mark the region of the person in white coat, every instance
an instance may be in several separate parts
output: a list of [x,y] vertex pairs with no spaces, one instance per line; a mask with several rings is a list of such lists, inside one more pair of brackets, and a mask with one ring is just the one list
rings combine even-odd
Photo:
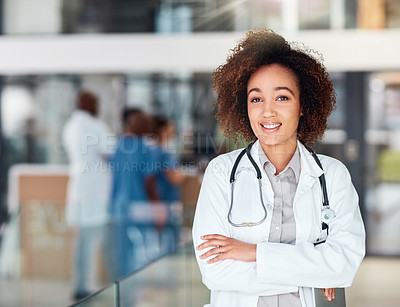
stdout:
[[110,218],[108,213],[111,185],[111,175],[108,169],[107,158],[113,151],[113,136],[106,124],[96,117],[98,106],[98,98],[92,92],[82,91],[77,96],[77,107],[65,125],[62,136],[62,141],[67,153],[70,165],[70,177],[67,192],[66,221],[69,225],[76,228],[77,232],[75,251],[73,298],[78,300],[90,294],[93,289],[92,281],[94,273],[95,250],[100,241],[103,246],[103,252],[109,275],[113,275],[112,268],[113,262],[112,251],[109,247],[110,229]]
[[[204,283],[211,291],[211,307],[252,307],[315,306],[314,291],[323,291],[328,300],[335,300],[335,287],[350,287],[365,253],[365,231],[358,204],[358,197],[346,167],[336,159],[322,155],[314,156],[305,146],[311,146],[322,136],[327,125],[327,119],[335,104],[335,95],[332,83],[323,65],[308,51],[291,45],[282,37],[269,30],[255,30],[247,33],[246,37],[233,49],[225,64],[217,68],[213,75],[215,88],[217,92],[216,117],[226,135],[235,138],[241,137],[254,144],[246,151],[238,150],[218,156],[209,163],[204,176],[197,204],[193,227],[193,240],[197,259]],[[329,207],[323,207],[324,195],[320,178],[325,178]],[[231,170],[238,161],[236,171]]]

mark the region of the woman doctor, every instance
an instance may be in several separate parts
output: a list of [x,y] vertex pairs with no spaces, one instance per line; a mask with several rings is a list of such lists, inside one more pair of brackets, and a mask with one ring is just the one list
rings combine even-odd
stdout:
[[[217,68],[213,75],[214,87],[217,92],[216,115],[225,134],[234,138],[242,137],[254,143],[249,150],[250,155],[261,171],[261,177],[258,181],[255,169],[246,154],[241,158],[235,173],[235,181],[231,186],[230,179],[233,166],[242,149],[219,156],[211,161],[206,170],[198,200],[193,227],[193,238],[197,259],[205,285],[211,290],[211,307],[315,306],[314,288],[323,288],[328,299],[334,299],[334,287],[350,287],[365,253],[365,232],[358,204],[358,197],[346,167],[336,159],[320,155],[321,169],[305,146],[311,146],[323,135],[328,117],[335,105],[335,95],[331,81],[324,67],[309,51],[292,46],[280,36],[269,30],[255,30],[247,33],[246,37],[233,49],[225,64]],[[324,230],[321,223],[321,215],[323,195],[319,178],[324,173],[328,197],[332,214],[327,222],[330,228]]]

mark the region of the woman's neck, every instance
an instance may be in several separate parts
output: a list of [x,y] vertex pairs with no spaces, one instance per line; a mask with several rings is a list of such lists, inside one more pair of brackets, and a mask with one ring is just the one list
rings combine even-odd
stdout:
[[260,141],[260,144],[264,152],[268,159],[274,166],[276,170],[275,176],[276,175],[277,175],[284,170],[292,158],[296,150],[297,146],[297,142],[293,144],[283,146],[277,145],[270,145],[262,144]]

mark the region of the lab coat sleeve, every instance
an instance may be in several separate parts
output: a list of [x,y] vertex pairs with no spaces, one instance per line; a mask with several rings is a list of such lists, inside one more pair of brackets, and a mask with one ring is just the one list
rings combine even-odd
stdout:
[[[220,234],[226,236],[231,237],[227,218],[227,214],[229,206],[228,199],[228,194],[230,190],[229,181],[229,166],[223,166],[213,160],[206,169],[198,199],[193,228],[193,241],[195,247],[203,242],[200,237],[207,234]],[[270,295],[297,291],[298,287],[266,284],[262,282],[257,281],[256,272],[256,262],[247,262],[228,259],[212,264],[208,264],[206,259],[200,259],[199,256],[208,250],[195,250],[196,258],[198,262],[202,276],[203,283],[211,290],[216,291],[238,291],[249,294],[256,295]]]
[[101,122],[100,123],[100,138],[101,153],[104,160],[109,160],[110,158],[115,152],[117,144],[117,138],[115,134],[111,132],[111,131],[105,123]]
[[263,282],[306,287],[329,288],[350,286],[365,254],[365,232],[358,204],[358,196],[351,182],[350,176],[345,166],[337,160],[333,166],[329,167],[326,175],[328,194],[331,208],[336,212],[336,218],[331,222],[328,237],[325,243],[314,246],[312,242],[303,242],[293,245],[264,242],[257,245],[257,274],[258,280]]

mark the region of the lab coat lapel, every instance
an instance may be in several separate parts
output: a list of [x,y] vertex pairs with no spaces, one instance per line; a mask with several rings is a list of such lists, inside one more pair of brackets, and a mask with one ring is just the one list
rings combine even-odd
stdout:
[[305,193],[309,191],[316,181],[319,181],[319,177],[323,172],[317,164],[309,151],[298,141],[298,146],[300,151],[301,163],[301,171],[300,178],[296,192],[294,200],[295,204],[297,200]]
[[319,181],[319,177],[323,172],[319,167],[310,153],[299,141],[298,143],[301,160],[301,173],[294,199],[294,203],[293,205],[296,222],[297,231],[296,232],[296,242],[304,242],[309,240],[315,230],[312,225],[318,225],[319,212],[322,201],[322,196]]

